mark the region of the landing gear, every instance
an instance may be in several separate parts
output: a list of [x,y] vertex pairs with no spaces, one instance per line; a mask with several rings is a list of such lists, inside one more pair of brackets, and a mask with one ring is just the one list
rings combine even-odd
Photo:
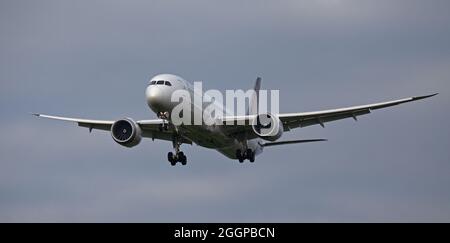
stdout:
[[243,155],[242,154],[241,150],[237,150],[236,152],[236,156],[241,164],[242,162],[243,164],[243,162],[245,159]]
[[175,151],[175,155],[173,152],[169,152],[168,155],[168,160],[172,166],[175,166],[177,162],[179,162],[183,165],[186,165],[187,163],[187,158],[181,150],[180,152],[180,147],[181,143],[177,140],[179,139],[174,139],[173,144]]
[[247,149],[243,154],[239,148],[236,152],[236,156],[240,163],[244,163],[242,162],[246,159],[248,159],[252,164],[255,160],[255,152],[250,149]]
[[183,152],[179,152],[176,154],[175,155],[171,152],[169,152],[168,155],[168,160],[172,166],[175,166],[177,162],[179,162],[183,165],[186,165],[187,163],[187,158],[184,154]]
[[180,161],[182,165],[186,165],[187,163],[187,158],[184,154],[183,152],[180,152],[178,153],[179,163]]
[[168,131],[169,130],[168,127],[168,123],[163,123],[159,126],[159,130],[160,132],[164,131]]
[[172,152],[169,152],[168,155],[168,160],[172,166],[175,166],[176,164],[176,160],[175,160]]
[[255,161],[255,154],[251,149],[247,149],[247,151],[246,155],[248,160],[252,163]]
[[163,123],[159,126],[159,130],[160,132],[164,131],[168,131],[168,123],[167,123],[164,121],[169,119],[169,112],[160,112],[157,114],[158,118],[159,118],[163,120]]

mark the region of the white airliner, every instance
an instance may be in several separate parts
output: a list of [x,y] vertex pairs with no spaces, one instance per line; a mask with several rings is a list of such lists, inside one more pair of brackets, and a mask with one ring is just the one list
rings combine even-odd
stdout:
[[[148,105],[157,115],[159,119],[136,121],[130,118],[125,118],[118,120],[96,120],[72,118],[39,114],[33,114],[34,116],[78,123],[79,126],[88,128],[89,130],[96,129],[110,131],[115,142],[127,147],[132,147],[138,145],[142,137],[147,138],[171,141],[175,152],[168,152],[168,159],[173,167],[178,161],[184,166],[187,161],[186,156],[180,150],[181,144],[196,144],[203,147],[214,149],[231,159],[236,159],[242,163],[246,158],[251,162],[255,162],[255,155],[262,153],[265,147],[288,144],[327,141],[324,139],[313,139],[282,141],[277,141],[283,133],[299,127],[304,127],[312,125],[320,125],[324,127],[325,123],[347,118],[357,120],[357,116],[367,114],[374,110],[431,97],[438,94],[413,97],[379,103],[336,109],[311,112],[271,114],[264,114],[277,121],[276,132],[271,136],[258,135],[255,126],[267,126],[260,123],[257,115],[250,111],[244,116],[225,115],[219,118],[222,125],[188,125],[174,126],[168,115],[176,104],[171,101],[171,95],[175,90],[184,89],[194,96],[192,84],[178,76],[170,74],[160,74],[151,79],[145,93]],[[246,125],[228,125],[227,121],[237,121],[243,119],[247,121]],[[257,78],[254,88],[257,95],[260,89],[261,78]],[[258,95],[250,102],[253,104],[258,103]],[[254,109],[255,105],[249,105],[249,109]]]

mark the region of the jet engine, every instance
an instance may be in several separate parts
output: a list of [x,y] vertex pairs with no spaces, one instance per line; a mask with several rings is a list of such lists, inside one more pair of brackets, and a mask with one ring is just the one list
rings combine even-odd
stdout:
[[141,136],[142,132],[139,126],[135,121],[130,118],[124,118],[113,123],[112,127],[111,128],[111,134],[113,139],[119,144],[126,147],[133,147],[139,144],[141,140]]
[[269,113],[265,114],[261,114],[257,115],[256,119],[253,120],[252,127],[257,136],[265,140],[270,141],[274,141],[278,139],[282,136],[284,129],[283,130],[283,125],[279,118],[276,116]]

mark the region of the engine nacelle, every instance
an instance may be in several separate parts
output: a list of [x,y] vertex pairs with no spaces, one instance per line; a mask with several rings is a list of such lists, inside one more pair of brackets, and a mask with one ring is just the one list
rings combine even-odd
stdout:
[[252,127],[257,136],[265,140],[270,141],[274,141],[278,139],[282,136],[284,130],[283,125],[279,118],[276,116],[269,113],[265,114],[260,114],[253,120]]
[[139,144],[141,140],[141,136],[142,132],[139,126],[135,121],[130,118],[124,118],[113,123],[112,127],[111,128],[111,134],[113,139],[118,143],[123,146],[129,147],[133,147]]

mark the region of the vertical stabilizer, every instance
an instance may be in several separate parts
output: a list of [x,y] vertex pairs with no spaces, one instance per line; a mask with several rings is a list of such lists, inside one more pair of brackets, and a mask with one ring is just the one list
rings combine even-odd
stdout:
[[253,89],[255,92],[252,96],[249,102],[249,106],[248,108],[247,115],[259,114],[258,113],[259,97],[259,93],[261,85],[261,77],[257,77],[254,87],[254,89]]

